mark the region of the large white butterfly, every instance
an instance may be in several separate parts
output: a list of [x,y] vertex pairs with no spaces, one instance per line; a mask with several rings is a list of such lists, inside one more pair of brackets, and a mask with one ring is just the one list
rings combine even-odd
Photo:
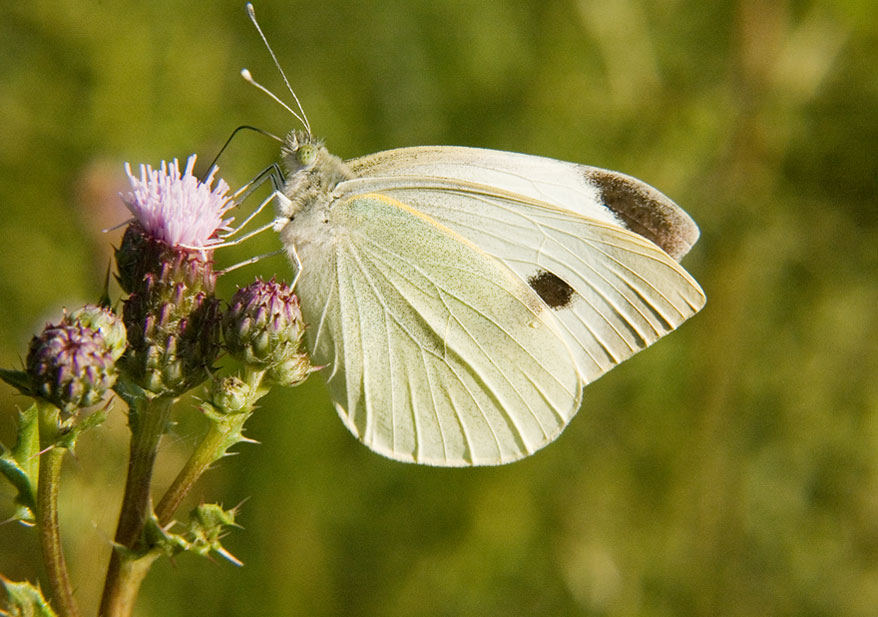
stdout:
[[286,178],[275,177],[276,229],[297,270],[296,289],[308,328],[307,337],[313,364],[323,365],[334,406],[350,431],[369,448],[392,459],[443,466],[504,464],[529,455],[555,439],[581,407],[583,386],[677,327],[705,304],[705,296],[696,281],[677,263],[700,235],[693,220],[667,197],[639,180],[616,172],[529,155],[462,147],[420,147],[396,149],[342,162],[314,138],[302,112],[304,131],[293,130],[281,149]]

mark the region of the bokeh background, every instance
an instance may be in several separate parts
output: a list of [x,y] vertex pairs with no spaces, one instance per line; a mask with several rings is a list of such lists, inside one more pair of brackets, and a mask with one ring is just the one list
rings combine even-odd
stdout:
[[[319,377],[294,390],[273,392],[250,423],[248,434],[262,445],[241,446],[203,479],[192,499],[242,505],[241,524],[225,543],[245,567],[185,555],[156,564],[142,591],[137,615],[341,615],[872,616],[878,614],[878,156],[878,20],[872,0],[440,0],[258,1],[256,11],[313,123],[335,154],[348,157],[405,145],[457,144],[526,152],[621,170],[650,182],[678,201],[700,224],[703,238],[683,263],[707,290],[708,306],[680,330],[588,387],[583,409],[559,440],[525,461],[498,468],[445,471],[390,462],[357,443],[334,415]],[[281,134],[295,124],[287,113],[238,77],[243,66],[284,97],[282,85],[239,2],[57,0],[27,3],[1,0],[0,33],[0,365],[19,368],[29,337],[62,310],[98,298],[118,232],[102,233],[127,216],[116,194],[124,188],[123,161],[152,163],[197,152],[205,165],[236,126],[247,123]],[[125,414],[117,407],[104,428],[87,436],[66,466],[61,518],[74,582],[86,615],[96,609],[127,460]],[[0,572],[15,580],[41,577],[34,531],[8,523],[0,527]],[[237,186],[278,157],[276,144],[253,133],[238,136],[220,161],[222,175]],[[173,477],[205,425],[185,404],[162,448],[157,484],[163,486]],[[258,275],[290,278],[289,266],[278,257],[226,278],[222,295]],[[12,445],[16,408],[28,402],[4,385],[0,389],[0,441]],[[223,252],[225,264],[278,247],[274,237]],[[0,521],[11,513],[10,489],[0,487]]]

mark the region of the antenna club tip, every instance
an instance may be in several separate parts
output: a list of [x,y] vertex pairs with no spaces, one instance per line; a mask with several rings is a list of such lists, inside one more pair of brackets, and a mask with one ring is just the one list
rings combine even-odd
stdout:
[[252,81],[252,75],[248,69],[247,68],[243,68],[240,72],[240,74],[244,80],[248,81]]
[[248,2],[249,3],[246,3],[245,7],[247,11],[250,15],[253,15],[255,11],[252,3]]

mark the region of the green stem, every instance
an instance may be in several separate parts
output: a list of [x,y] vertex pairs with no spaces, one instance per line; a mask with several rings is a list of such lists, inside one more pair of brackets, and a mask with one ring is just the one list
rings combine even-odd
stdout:
[[131,615],[140,585],[153,560],[146,558],[137,559],[136,550],[143,547],[137,547],[150,507],[150,489],[152,472],[160,440],[167,426],[174,398],[170,397],[158,397],[153,399],[144,399],[136,408],[129,411],[132,434],[125,492],[114,542],[115,547],[110,560],[99,614],[103,617],[127,617]]
[[[156,508],[156,515],[162,527],[169,523],[180,504],[203,473],[207,470],[209,466],[222,456],[221,452],[217,454],[228,440],[229,432],[238,432],[249,414],[236,414],[235,422],[225,424],[221,426],[216,423],[211,423],[207,433],[190,457],[185,465],[166,492]],[[229,426],[234,423],[235,427]]]
[[105,587],[105,594],[103,598],[99,615],[105,617],[127,616],[132,614],[141,585],[154,561],[161,555],[156,552],[151,552],[137,558],[126,557],[116,560],[116,579],[120,582],[112,588],[112,592],[108,594],[110,587]]
[[248,387],[249,396],[241,409],[235,411],[218,409],[218,414],[211,418],[211,423],[207,433],[164,495],[156,509],[156,515],[161,526],[167,525],[171,520],[178,507],[200,477],[212,464],[224,456],[229,447],[243,440],[242,429],[245,422],[251,415],[256,402],[269,391],[261,385],[265,371],[244,369],[244,377]]
[[79,617],[80,613],[73,595],[73,591],[63,553],[58,516],[58,498],[61,470],[66,448],[53,445],[59,433],[59,410],[53,406],[46,404],[40,406],[41,446],[48,448],[39,458],[39,474],[37,494],[37,525],[46,569],[52,593],[53,603],[61,617]]

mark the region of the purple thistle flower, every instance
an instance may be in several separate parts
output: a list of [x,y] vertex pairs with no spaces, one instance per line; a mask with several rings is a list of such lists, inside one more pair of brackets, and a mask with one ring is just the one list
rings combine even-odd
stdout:
[[229,185],[220,178],[212,189],[217,168],[213,167],[203,183],[192,172],[196,159],[196,154],[188,158],[185,170],[181,175],[177,158],[169,165],[163,161],[159,170],[147,165],[140,165],[140,179],[133,175],[130,165],[126,163],[125,168],[133,190],[121,198],[148,236],[173,246],[208,247],[221,241],[216,235],[217,231],[228,230],[232,218],[222,218],[233,204],[228,193]]
[[223,217],[232,204],[228,185],[220,179],[212,189],[216,168],[212,169],[204,183],[191,174],[196,160],[194,155],[189,157],[184,173],[180,173],[177,160],[156,170],[141,164],[141,178],[132,176],[130,165],[125,165],[133,191],[122,198],[136,219],[130,224],[116,253],[118,280],[129,296],[124,302],[123,317],[129,339],[129,347],[123,361],[126,376],[140,387],[153,393],[178,395],[204,381],[219,351],[219,302],[214,295],[216,276],[212,267],[212,247],[222,241],[216,237],[217,231],[227,229],[231,218]]

